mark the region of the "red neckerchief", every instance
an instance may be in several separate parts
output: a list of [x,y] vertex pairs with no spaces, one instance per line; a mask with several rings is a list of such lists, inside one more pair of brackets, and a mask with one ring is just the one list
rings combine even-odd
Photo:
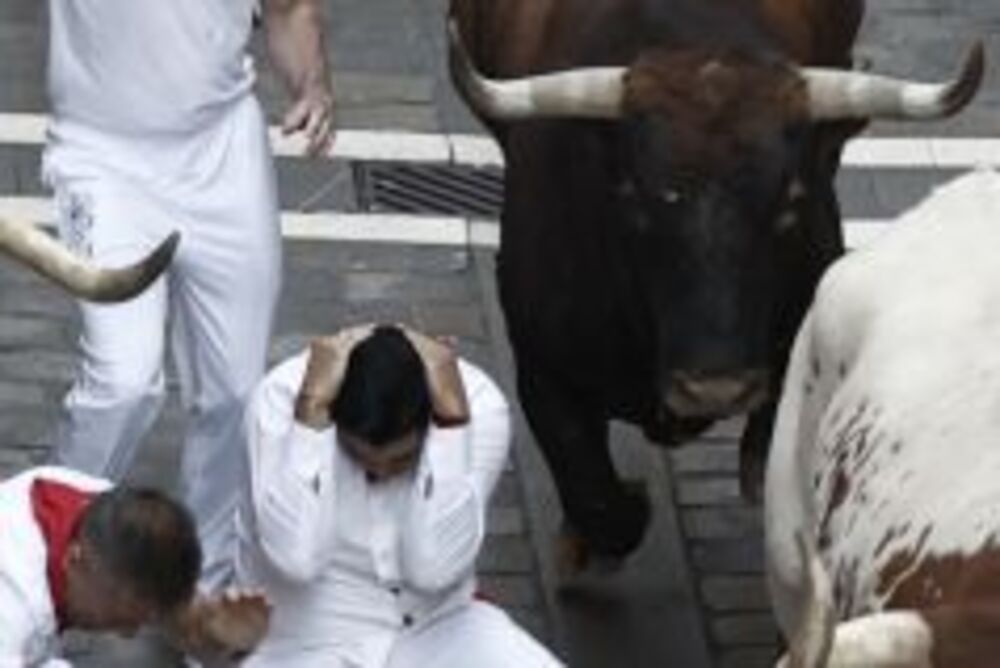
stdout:
[[60,632],[66,627],[65,611],[66,583],[66,555],[70,545],[76,535],[82,515],[95,494],[82,491],[65,484],[39,478],[33,482],[31,490],[31,503],[34,517],[43,535],[47,549],[46,571],[52,600]]

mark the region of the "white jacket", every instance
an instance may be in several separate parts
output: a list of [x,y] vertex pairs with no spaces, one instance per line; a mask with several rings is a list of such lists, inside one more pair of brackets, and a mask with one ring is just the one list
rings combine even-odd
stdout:
[[249,488],[240,527],[239,571],[248,583],[264,587],[274,602],[271,631],[248,665],[274,665],[279,657],[295,657],[299,665],[306,665],[303,651],[330,665],[383,666],[397,636],[471,601],[475,586],[474,565],[485,535],[487,503],[508,457],[510,441],[509,407],[501,392],[482,370],[460,361],[460,371],[469,399],[471,421],[463,427],[443,429],[430,428],[421,461],[413,473],[373,485],[367,482],[363,471],[336,446],[336,428],[318,432],[293,421],[293,406],[308,361],[305,352],[276,367],[258,388],[248,408]]
[[62,668],[70,664],[58,658],[58,637],[57,624],[46,571],[47,549],[43,535],[35,520],[31,502],[32,483],[38,478],[60,482],[88,492],[101,492],[110,486],[108,482],[67,469],[55,467],[39,467],[24,472],[0,484],[0,668]]

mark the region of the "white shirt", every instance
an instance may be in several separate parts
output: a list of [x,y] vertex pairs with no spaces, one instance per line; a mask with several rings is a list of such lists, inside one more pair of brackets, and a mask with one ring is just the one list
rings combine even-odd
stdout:
[[247,511],[241,518],[240,572],[249,583],[264,587],[275,603],[270,633],[248,665],[273,665],[278,657],[296,657],[297,665],[312,665],[303,655],[312,651],[318,666],[336,656],[345,665],[382,666],[398,634],[472,601],[475,561],[485,536],[487,502],[507,460],[510,442],[509,408],[501,392],[482,370],[462,361],[459,368],[469,399],[471,421],[463,427],[429,430],[420,464],[413,473],[371,485],[360,468],[336,446],[336,428],[318,432],[293,421],[293,407],[308,357],[304,353],[277,366],[260,385],[250,403],[247,421],[250,471]]
[[58,629],[47,574],[47,549],[44,537],[35,519],[31,499],[32,483],[38,478],[60,482],[88,492],[99,492],[107,489],[110,483],[68,469],[53,467],[41,467],[26,471],[0,484],[0,668],[58,668],[70,665],[58,658]]
[[250,37],[255,0],[50,0],[50,45],[48,82],[56,133],[74,125],[126,135],[193,133],[212,123],[225,108],[251,90],[255,78],[246,50]]

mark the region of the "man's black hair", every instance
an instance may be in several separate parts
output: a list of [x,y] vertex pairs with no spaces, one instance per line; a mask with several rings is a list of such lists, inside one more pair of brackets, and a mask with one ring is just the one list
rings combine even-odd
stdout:
[[351,353],[342,385],[331,407],[330,415],[334,424],[371,445],[377,447],[393,441],[414,430],[426,430],[431,420],[431,403],[426,374],[422,360],[402,330],[393,326],[383,325],[375,328],[372,334],[357,345]]
[[193,596],[201,567],[202,555],[194,521],[186,508],[159,491],[122,485],[96,496],[87,508],[81,520],[78,537],[94,554],[99,565],[133,594],[153,604],[162,612],[168,612],[185,603]]

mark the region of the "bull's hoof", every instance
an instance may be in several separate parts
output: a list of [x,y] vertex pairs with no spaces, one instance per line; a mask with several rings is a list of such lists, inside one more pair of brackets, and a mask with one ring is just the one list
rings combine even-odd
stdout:
[[555,540],[554,549],[554,561],[557,578],[561,584],[569,584],[589,575],[600,576],[609,576],[619,572],[623,569],[626,557],[606,555],[595,552],[584,538],[574,529],[568,525],[564,525]]

